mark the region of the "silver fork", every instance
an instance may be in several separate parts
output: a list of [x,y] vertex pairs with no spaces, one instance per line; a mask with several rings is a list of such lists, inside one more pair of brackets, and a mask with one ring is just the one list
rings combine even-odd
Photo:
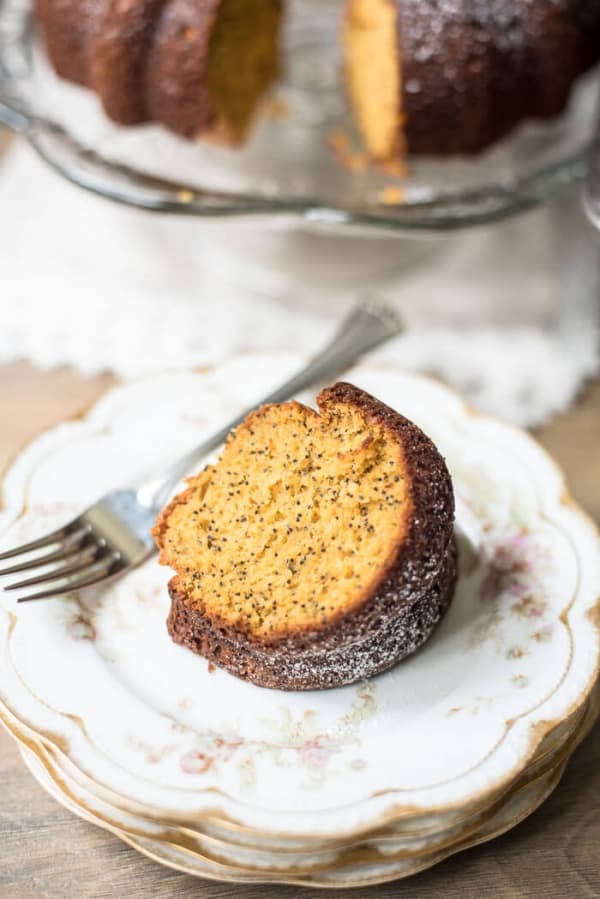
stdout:
[[139,486],[116,490],[104,496],[65,526],[38,539],[0,554],[0,560],[12,560],[9,565],[0,570],[0,577],[35,572],[4,587],[8,591],[38,589],[19,598],[18,602],[48,598],[99,585],[122,575],[148,558],[156,549],[150,532],[157,515],[184,476],[225,441],[230,431],[240,423],[250,411],[266,403],[283,402],[306,388],[335,377],[365,353],[402,332],[402,325],[395,313],[386,306],[363,301],[350,313],[332,339],[308,365],[257,404],[240,415],[170,467],[160,476]]

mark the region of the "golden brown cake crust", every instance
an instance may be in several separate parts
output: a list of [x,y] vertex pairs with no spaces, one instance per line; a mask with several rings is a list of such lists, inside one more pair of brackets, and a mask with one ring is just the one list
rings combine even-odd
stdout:
[[[414,650],[428,637],[450,601],[456,578],[455,550],[453,539],[454,497],[449,473],[436,447],[418,427],[365,392],[349,384],[339,383],[318,395],[318,406],[323,415],[332,407],[349,406],[359,410],[366,422],[383,428],[388,439],[402,446],[408,509],[406,530],[400,543],[393,550],[375,585],[350,608],[330,616],[325,626],[277,633],[274,637],[253,635],[203,612],[181,593],[176,576],[169,584],[172,606],[168,624],[172,639],[210,658],[213,662],[260,685],[288,689],[308,689],[335,686],[377,673]],[[176,498],[162,513],[154,531],[159,549],[164,550],[171,511],[187,500],[188,490]],[[161,553],[161,562],[169,564],[168,552]]]

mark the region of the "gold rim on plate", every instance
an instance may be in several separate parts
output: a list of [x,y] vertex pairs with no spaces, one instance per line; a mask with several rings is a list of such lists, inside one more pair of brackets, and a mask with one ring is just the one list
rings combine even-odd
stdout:
[[[517,784],[504,796],[487,810],[487,814],[473,827],[468,826],[443,844],[413,852],[402,851],[389,854],[357,847],[349,853],[342,852],[339,858],[324,867],[317,865],[301,868],[274,869],[241,866],[201,852],[187,841],[172,842],[171,833],[153,838],[127,830],[85,806],[84,802],[73,795],[54,769],[43,748],[29,742],[23,744],[25,752],[33,754],[51,779],[57,792],[72,811],[114,833],[127,842],[164,864],[169,864],[158,852],[156,845],[163,845],[213,866],[215,879],[225,879],[223,875],[235,871],[240,877],[273,882],[332,886],[331,881],[316,881],[312,875],[329,870],[342,870],[346,867],[363,867],[375,864],[391,864],[395,861],[414,859],[418,866],[403,874],[392,873],[389,879],[414,873],[461,849],[493,838],[496,834],[509,829],[533,811],[551,791],[558,782],[570,755],[592,726],[598,714],[598,691],[596,691],[596,701],[590,704],[583,719],[571,737],[540,771]],[[497,831],[489,832],[489,824],[518,794],[536,783],[545,783],[550,782],[549,787],[526,808]],[[345,881],[343,886],[353,885]],[[20,737],[15,733],[15,737],[21,742]],[[153,843],[154,850],[147,843]],[[360,880],[356,884],[368,882]]]

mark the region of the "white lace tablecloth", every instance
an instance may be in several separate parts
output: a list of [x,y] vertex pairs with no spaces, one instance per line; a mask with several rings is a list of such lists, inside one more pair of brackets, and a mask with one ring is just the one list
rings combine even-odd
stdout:
[[[479,406],[523,424],[535,424],[568,406],[581,382],[596,369],[598,361],[593,302],[574,325],[556,331],[552,296],[553,252],[545,210],[538,210],[500,228],[480,229],[435,242],[352,240],[277,231],[266,235],[256,226],[205,225],[195,220],[153,215],[113,205],[67,184],[44,167],[24,143],[16,143],[0,169],[0,362],[25,358],[44,368],[68,363],[85,374],[109,369],[125,379],[152,371],[204,365],[235,352],[278,348],[316,350],[360,290],[367,288],[400,308],[409,327],[406,334],[378,352],[383,358],[401,366],[438,375],[467,394]],[[515,250],[526,240],[532,249],[525,265]]]

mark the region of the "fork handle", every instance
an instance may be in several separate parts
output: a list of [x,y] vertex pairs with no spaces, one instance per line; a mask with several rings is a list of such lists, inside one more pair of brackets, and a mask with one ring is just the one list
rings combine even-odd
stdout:
[[287,400],[303,390],[334,377],[351,365],[363,354],[402,333],[403,325],[396,313],[387,306],[370,301],[364,301],[351,311],[331,340],[304,368],[271,393],[239,415],[193,450],[172,465],[161,477],[145,483],[139,488],[137,496],[141,503],[158,511],[164,505],[179,482],[200,462],[210,453],[224,443],[231,430],[238,426],[248,414],[263,405]]

